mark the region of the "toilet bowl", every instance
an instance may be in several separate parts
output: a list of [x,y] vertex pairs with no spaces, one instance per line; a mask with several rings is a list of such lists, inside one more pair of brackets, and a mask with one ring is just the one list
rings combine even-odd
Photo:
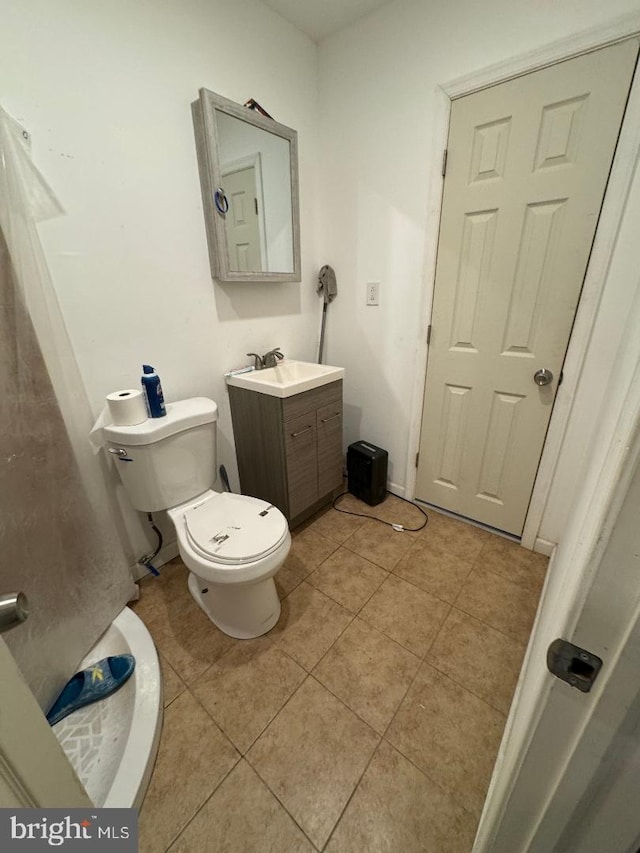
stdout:
[[194,398],[167,404],[167,416],[148,419],[141,424],[130,426],[105,426],[104,431],[108,450],[115,462],[120,478],[134,508],[147,513],[165,509],[175,526],[179,552],[190,572],[188,587],[197,604],[222,631],[236,638],[245,639],[262,635],[274,626],[281,614],[274,576],[286,558],[292,543],[286,519],[276,507],[256,498],[211,490],[216,478],[216,436],[217,404],[206,398]]
[[240,640],[263,635],[277,623],[280,613],[280,603],[273,577],[287,557],[291,544],[291,538],[286,519],[276,507],[256,498],[228,493],[217,493],[210,490],[198,498],[167,511],[176,528],[179,552],[190,573],[188,584],[192,596],[207,615],[222,631]]

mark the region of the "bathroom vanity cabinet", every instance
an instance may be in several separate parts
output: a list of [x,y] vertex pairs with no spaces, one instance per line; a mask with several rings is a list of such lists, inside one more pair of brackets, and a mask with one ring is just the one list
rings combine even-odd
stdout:
[[342,431],[342,379],[283,399],[243,388],[228,386],[242,494],[258,497],[274,504],[284,513],[292,527],[302,522],[323,505],[329,502],[341,487],[343,474]]

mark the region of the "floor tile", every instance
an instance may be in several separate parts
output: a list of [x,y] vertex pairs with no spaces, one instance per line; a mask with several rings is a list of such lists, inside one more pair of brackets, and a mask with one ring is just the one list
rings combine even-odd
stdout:
[[128,604],[147,625],[151,624],[155,628],[168,618],[168,600],[172,594],[178,602],[183,603],[189,593],[186,587],[188,574],[183,562],[179,557],[162,566],[160,576],[155,577],[150,574],[138,581],[139,597],[136,601],[132,601]]
[[402,525],[407,528],[406,533],[416,535],[421,531],[413,529],[420,528],[425,521],[425,517],[420,508],[410,502],[391,494],[387,494],[386,500],[373,507],[367,507],[367,510],[370,515],[388,522]]
[[450,606],[413,585],[390,574],[359,614],[361,618],[399,643],[419,657],[424,657],[449,612]]
[[295,550],[298,554],[300,560],[309,571],[313,570],[337,548],[338,543],[317,531],[312,524],[308,524],[307,526],[301,529],[292,531],[292,545],[295,545]]
[[[465,522],[430,510],[428,527],[418,532],[397,532],[368,518],[348,515],[328,507],[294,530],[290,554],[275,579],[283,603],[280,621],[267,637],[238,642],[219,631],[194,602],[187,588],[188,572],[179,558],[162,568],[162,576],[141,581],[141,599],[132,605],[157,643],[163,674],[165,722],[158,759],[140,819],[142,853],[186,853],[251,851],[312,853],[313,849],[342,853],[468,853],[485,794],[546,569],[548,559]],[[343,508],[413,527],[421,522],[420,510],[391,495],[374,508],[348,493],[339,502]]]
[[386,739],[437,783],[453,794],[458,802],[480,816],[505,723],[505,716],[424,662],[415,680],[386,733]]
[[319,849],[324,845],[362,774],[379,740],[378,735],[313,678],[309,677],[249,751],[248,760],[283,805]]
[[158,853],[164,851],[191,819],[238,760],[239,754],[188,690],[173,701],[166,711],[158,755],[152,777],[140,814],[140,853]]
[[140,585],[141,598],[132,607],[149,628],[157,647],[183,681],[188,685],[232,646],[236,641],[219,630],[196,603],[187,588],[188,571],[181,561],[177,560],[163,567],[161,577],[143,581]]
[[416,541],[395,567],[394,573],[448,603],[454,602],[465,580],[471,571],[473,564],[445,550],[436,539],[429,539],[425,536]]
[[278,594],[281,600],[284,598],[305,580],[309,573],[306,568],[302,568],[295,556],[290,553],[289,557],[285,561],[274,577],[275,582]]
[[455,603],[456,607],[497,629],[526,643],[528,640],[537,609],[538,595],[519,583],[509,580],[491,571],[478,567],[471,572]]
[[427,662],[499,710],[508,712],[526,649],[526,645],[494,629],[453,607],[426,658]]
[[355,516],[353,517],[369,516],[369,517],[373,516],[374,507],[372,507],[348,491],[346,491],[336,502],[336,506],[344,510],[359,514],[359,516]]
[[508,579],[521,584],[538,595],[542,588],[549,561],[548,557],[523,548],[518,544],[497,536],[492,536],[485,544],[478,558],[477,565],[487,569]]
[[161,671],[163,694],[163,704],[165,708],[187,688],[183,682],[165,658],[160,653],[159,659]]
[[315,587],[352,612],[357,613],[386,578],[389,573],[364,558],[342,546],[332,554],[307,578],[307,582]]
[[283,650],[306,669],[310,671],[351,621],[353,615],[324,594],[307,583],[305,581],[283,600],[280,619],[269,635]]
[[193,685],[193,692],[240,752],[245,752],[273,718],[306,677],[306,672],[266,637],[240,642],[207,670]]
[[467,562],[474,562],[487,542],[493,538],[499,539],[486,531],[467,522],[430,510],[428,514],[430,523],[420,532],[420,538],[427,542],[431,542],[453,557],[457,557]]
[[420,659],[357,617],[335,643],[313,671],[313,675],[379,733],[383,734],[411,683],[420,663]]
[[414,540],[408,533],[396,531],[389,527],[372,520],[366,520],[360,528],[345,541],[344,546],[386,570],[392,570],[413,544]]
[[329,507],[328,509],[324,509],[313,518],[310,525],[314,531],[339,544],[343,544],[346,539],[362,526],[364,519],[358,516],[348,514]]
[[314,853],[314,848],[285,810],[248,764],[243,759],[234,769],[215,792],[171,848],[169,853],[204,853],[209,850],[218,853]]
[[419,853],[471,853],[477,819],[455,802],[452,797],[428,778],[384,740],[376,752],[326,848],[326,853]]
[[283,598],[292,591],[338,547],[338,543],[329,539],[308,526],[298,533],[293,535],[291,549],[283,565],[278,571],[274,578],[280,597]]

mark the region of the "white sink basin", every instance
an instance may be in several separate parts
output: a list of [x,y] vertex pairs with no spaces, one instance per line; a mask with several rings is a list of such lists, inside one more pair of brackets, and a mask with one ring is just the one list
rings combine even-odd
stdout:
[[277,397],[284,398],[324,385],[343,378],[344,374],[344,368],[334,367],[327,365],[284,359],[275,367],[227,377],[227,384]]

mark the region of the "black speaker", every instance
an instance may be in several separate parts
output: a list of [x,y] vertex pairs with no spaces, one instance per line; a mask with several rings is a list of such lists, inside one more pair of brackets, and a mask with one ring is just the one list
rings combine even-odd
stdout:
[[386,491],[388,460],[388,451],[364,441],[358,441],[348,446],[347,459],[348,489],[350,493],[372,506],[379,504],[385,499]]

